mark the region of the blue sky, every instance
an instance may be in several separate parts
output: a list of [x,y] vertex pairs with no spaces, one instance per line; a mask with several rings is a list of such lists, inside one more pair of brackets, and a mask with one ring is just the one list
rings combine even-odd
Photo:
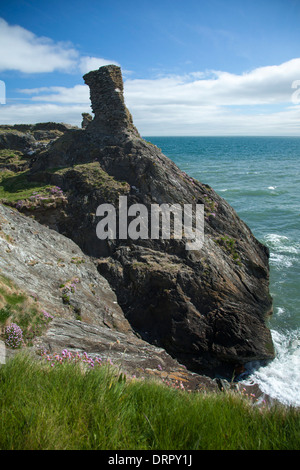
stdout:
[[83,73],[109,63],[121,65],[124,81],[126,102],[133,116],[135,124],[143,135],[300,135],[300,0],[222,0],[171,0],[116,0],[62,1],[11,0],[0,5],[0,79],[6,84],[6,104],[0,104],[0,123],[38,122],[52,120],[80,125],[82,112],[90,112],[89,94],[82,78]]

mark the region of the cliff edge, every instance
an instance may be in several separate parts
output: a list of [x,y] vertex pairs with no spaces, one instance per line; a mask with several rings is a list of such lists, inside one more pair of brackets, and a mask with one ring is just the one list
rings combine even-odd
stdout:
[[[34,215],[36,220],[73,240],[96,264],[99,274],[107,280],[114,291],[119,304],[133,330],[145,341],[161,348],[191,371],[213,375],[217,373],[232,375],[233,371],[249,361],[267,361],[274,358],[274,350],[270,332],[266,325],[266,319],[272,312],[272,300],[269,293],[269,250],[256,239],[247,225],[239,218],[234,209],[209,186],[198,181],[183,172],[155,146],[141,138],[125,105],[120,67],[110,65],[88,73],[83,77],[89,87],[94,117],[81,129],[67,129],[44,147],[37,149],[31,158],[24,178],[30,187],[40,186],[44,188],[55,185],[62,191],[65,200],[44,204],[28,204],[29,198],[20,201],[11,199],[5,201],[27,215]],[[95,231],[101,219],[96,209],[104,203],[115,207],[117,220],[121,215],[120,197],[130,207],[137,204],[146,208],[150,214],[152,205],[204,205],[204,244],[198,250],[186,250],[186,236],[168,238],[145,236],[145,231],[137,238],[120,236],[118,230],[113,238],[99,239]],[[133,218],[128,217],[128,227]]]

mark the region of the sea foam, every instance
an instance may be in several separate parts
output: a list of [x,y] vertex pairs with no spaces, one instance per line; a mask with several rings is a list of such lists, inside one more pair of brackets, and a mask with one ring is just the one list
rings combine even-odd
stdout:
[[273,342],[276,352],[276,357],[269,365],[260,367],[255,370],[256,364],[249,363],[247,366],[248,371],[250,374],[246,380],[242,381],[243,384],[248,385],[257,384],[262,392],[286,405],[300,407],[300,329],[284,334],[277,331],[271,330]]
[[298,254],[300,251],[300,246],[299,242],[294,242],[290,240],[287,236],[272,233],[265,236],[265,241],[268,246],[272,249],[277,252],[289,253],[293,253]]

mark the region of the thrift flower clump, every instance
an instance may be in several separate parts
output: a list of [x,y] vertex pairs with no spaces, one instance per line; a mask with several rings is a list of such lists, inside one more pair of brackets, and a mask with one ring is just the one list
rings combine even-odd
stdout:
[[41,194],[37,192],[33,192],[31,196],[27,199],[18,200],[16,204],[16,209],[34,209],[41,206],[46,207],[52,207],[62,203],[66,202],[66,198],[62,190],[58,186],[47,188],[47,189],[43,190]]
[[13,323],[10,324],[10,325],[6,327],[5,332],[5,337],[6,339],[5,344],[9,347],[13,349],[16,349],[22,346],[23,342],[23,334],[21,329],[17,324]]
[[76,292],[76,285],[80,282],[78,278],[74,278],[70,281],[68,281],[60,286],[62,295],[62,298],[65,303],[69,303],[70,299],[70,294]]
[[[81,355],[78,351],[73,353],[65,349],[59,354],[55,354],[51,355],[47,354],[46,350],[42,351],[41,356],[50,364],[52,368],[60,364],[71,362],[77,364],[75,363],[80,363],[85,364],[88,368],[93,368],[96,366],[101,366],[103,363],[102,358],[98,356],[94,357],[89,356],[85,351]],[[108,360],[104,362],[110,363],[110,365],[113,365],[112,361]]]
[[[106,365],[110,366],[114,365],[111,359],[108,358],[104,359],[98,356],[93,357],[89,356],[86,352],[81,353],[77,351],[72,352],[65,349],[59,354],[56,353],[49,355],[46,350],[41,351],[41,357],[49,364],[51,368],[55,368],[60,366],[61,364],[70,363],[85,365],[88,369],[92,369]],[[161,378],[163,384],[170,388],[182,390],[186,390],[184,385],[181,380],[177,380],[167,379]],[[119,376],[119,381],[128,381],[137,379],[136,375],[129,376],[128,374],[121,373]],[[159,364],[157,365],[158,370],[162,370],[162,366]],[[141,379],[145,379],[142,376]]]
[[53,320],[54,316],[53,318],[53,315],[49,314],[47,311],[43,310],[42,309],[42,313],[45,319],[50,321]]

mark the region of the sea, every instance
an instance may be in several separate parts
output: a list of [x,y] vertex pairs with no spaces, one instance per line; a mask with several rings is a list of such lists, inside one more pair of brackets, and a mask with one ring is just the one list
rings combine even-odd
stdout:
[[300,406],[300,232],[300,137],[151,137],[144,138],[159,147],[165,155],[175,162],[179,168],[198,180],[209,185],[234,208],[240,217],[249,227],[255,236],[270,249],[270,293],[273,298],[274,312],[268,322],[276,352],[275,360],[266,365],[255,363],[247,363],[247,374],[244,380],[245,385],[257,384],[262,392],[283,404],[296,407]]

